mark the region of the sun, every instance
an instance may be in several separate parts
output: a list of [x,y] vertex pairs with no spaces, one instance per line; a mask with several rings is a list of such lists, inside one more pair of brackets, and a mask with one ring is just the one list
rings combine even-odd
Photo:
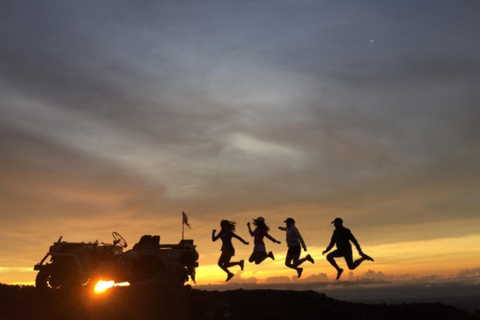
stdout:
[[97,294],[99,294],[103,293],[107,290],[115,285],[114,281],[107,281],[99,280],[95,286],[94,288],[94,292]]
[[124,282],[116,283],[113,281],[109,281],[99,280],[95,286],[94,289],[94,293],[97,294],[101,294],[105,292],[109,289],[113,287],[119,287],[128,286],[131,284],[128,282]]

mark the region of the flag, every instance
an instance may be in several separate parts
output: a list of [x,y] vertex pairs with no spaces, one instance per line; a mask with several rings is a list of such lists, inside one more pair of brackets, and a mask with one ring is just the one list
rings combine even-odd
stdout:
[[191,227],[188,222],[188,218],[186,214],[184,213],[186,212],[182,212],[183,222],[183,224],[187,225],[190,229]]

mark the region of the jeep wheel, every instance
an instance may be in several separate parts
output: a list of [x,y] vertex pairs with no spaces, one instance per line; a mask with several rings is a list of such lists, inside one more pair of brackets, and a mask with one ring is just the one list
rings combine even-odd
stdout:
[[61,288],[64,282],[63,278],[60,272],[59,272],[52,266],[44,266],[39,272],[36,277],[35,285],[38,290],[45,292],[51,290],[57,290]]
[[78,280],[78,275],[76,278],[77,273],[72,271],[68,272],[52,265],[45,265],[39,272],[36,277],[35,284],[36,287],[39,291],[44,292],[58,290],[62,289],[63,290],[70,289],[81,286]]

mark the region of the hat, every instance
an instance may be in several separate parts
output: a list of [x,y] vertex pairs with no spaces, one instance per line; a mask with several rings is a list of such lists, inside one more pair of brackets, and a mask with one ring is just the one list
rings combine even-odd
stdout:
[[295,220],[292,218],[288,218],[283,222],[288,223],[295,223]]
[[342,224],[343,222],[343,220],[342,219],[337,217],[337,218],[334,219],[331,223],[333,224],[338,223]]
[[265,219],[262,217],[258,217],[257,219],[253,219],[253,221],[256,221],[265,222]]

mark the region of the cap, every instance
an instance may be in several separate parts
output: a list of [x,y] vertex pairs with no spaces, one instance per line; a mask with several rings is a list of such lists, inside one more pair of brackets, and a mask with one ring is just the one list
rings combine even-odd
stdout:
[[265,219],[263,217],[259,217],[255,219],[252,220],[254,221],[258,221],[265,222]]
[[342,219],[337,217],[338,218],[336,218],[331,222],[332,224],[337,223],[343,223],[343,220]]
[[288,218],[283,222],[288,223],[295,223],[295,220],[292,218]]

